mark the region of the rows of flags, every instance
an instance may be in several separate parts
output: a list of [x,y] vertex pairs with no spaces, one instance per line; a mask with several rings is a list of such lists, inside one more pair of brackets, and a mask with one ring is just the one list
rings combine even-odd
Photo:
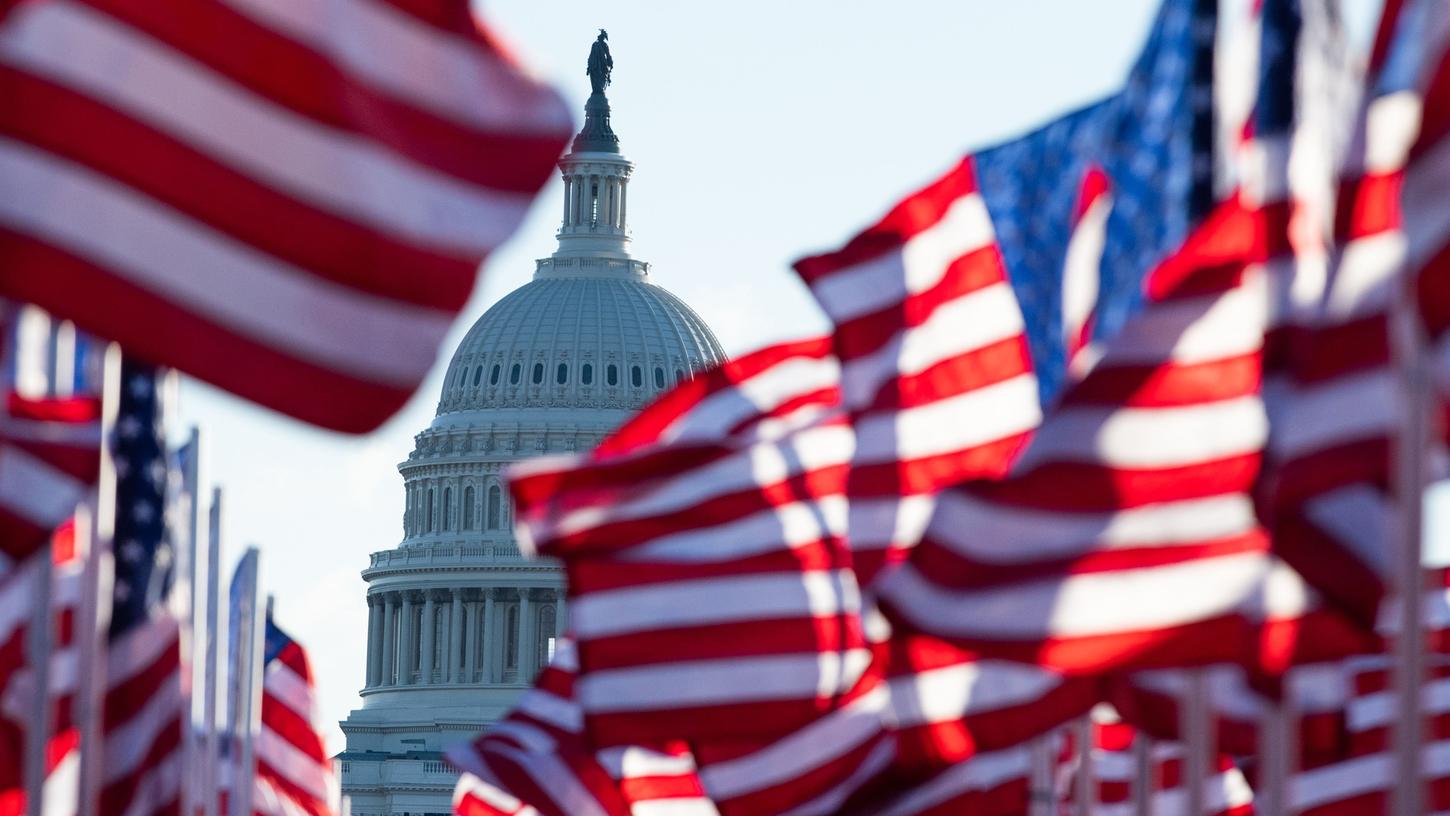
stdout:
[[[195,719],[192,689],[221,670],[190,651],[193,631],[203,630],[181,598],[183,556],[195,557],[196,535],[187,532],[178,505],[195,503],[197,438],[172,451],[165,437],[163,376],[154,366],[130,360],[106,362],[103,345],[31,308],[11,311],[4,346],[13,405],[24,409],[26,435],[17,439],[19,450],[49,452],[35,441],[60,440],[80,452],[77,427],[92,439],[89,481],[64,495],[70,513],[57,523],[47,516],[62,498],[35,491],[31,524],[7,527],[0,576],[0,814],[232,814],[226,793],[214,794],[208,811],[199,778],[209,764],[214,781],[254,777],[251,814],[337,814],[339,794],[317,724],[313,680],[306,653],[267,615],[254,621],[237,620],[228,641],[241,642],[252,626],[262,661],[246,674],[230,663],[232,697],[250,697],[256,687],[261,702],[253,718]],[[232,747],[255,740],[255,759],[244,768]],[[5,457],[0,466],[25,476],[28,463]],[[106,369],[117,368],[109,398],[102,397]],[[47,541],[34,540],[41,523],[55,526]],[[208,730],[221,733],[216,741],[186,740]],[[59,371],[75,372],[74,383],[60,383]],[[102,496],[112,505],[110,517],[102,516]]]
[[[1166,0],[1120,91],[1004,144],[971,154],[839,248],[795,264],[834,331],[752,353],[678,385],[586,456],[527,462],[510,479],[532,550],[565,566],[570,638],[509,718],[451,756],[460,771],[458,814],[1012,814],[1124,804],[1189,813],[1442,808],[1445,585],[1419,568],[1416,505],[1443,443],[1450,370],[1450,6],[1443,0],[1388,0],[1364,71],[1353,68],[1330,0]],[[261,609],[254,579],[236,594],[228,732],[206,713],[200,763],[193,748],[196,609],[185,604],[198,538],[172,529],[159,366],[173,367],[309,423],[354,433],[376,428],[414,392],[474,283],[477,263],[514,230],[572,129],[556,92],[526,75],[461,0],[190,0],[41,0],[0,5],[0,182],[0,295],[49,310],[45,321],[3,312],[8,343],[0,455],[0,757],[19,757],[17,777],[0,776],[0,808],[145,815],[220,808],[261,813],[328,813],[334,781],[311,720],[313,691],[305,656]],[[73,547],[51,536],[74,513]]]
[[751,353],[677,387],[586,455],[521,462],[510,474],[520,522],[535,553],[559,560],[568,575],[570,646],[505,722],[450,756],[463,773],[454,804],[458,814],[719,814],[1155,812],[1430,812],[1443,808],[1440,680],[1445,585],[1419,568],[1415,510],[1433,460],[1443,457],[1447,249],[1450,5],[1391,0],[1360,72],[1330,2],[1164,0],[1146,45],[1119,92],[1002,145],[971,154],[837,250],[798,261],[796,270],[834,324],[832,334]]

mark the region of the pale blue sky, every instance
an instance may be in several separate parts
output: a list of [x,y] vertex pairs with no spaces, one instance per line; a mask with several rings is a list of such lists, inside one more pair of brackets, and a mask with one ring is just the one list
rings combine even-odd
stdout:
[[[709,4],[611,0],[498,0],[486,4],[489,18],[531,66],[560,86],[578,112],[588,91],[584,63],[598,27],[608,28],[614,56],[613,121],[625,153],[639,165],[631,187],[630,210],[636,256],[653,263],[652,278],[683,297],[709,322],[730,353],[823,329],[825,323],[788,268],[793,257],[837,244],[907,191],[930,179],[967,150],[1007,136],[1112,90],[1122,77],[1150,21],[1156,0],[958,0],[954,2],[803,0]],[[365,586],[359,576],[369,553],[397,545],[401,533],[402,493],[396,466],[412,447],[412,435],[431,421],[448,352],[485,308],[532,275],[534,259],[552,253],[562,191],[551,182],[518,235],[485,266],[482,281],[427,382],[401,414],[369,437],[344,437],[301,425],[187,380],[182,389],[182,419],[203,425],[207,477],[226,486],[225,559],[228,569],[245,543],[260,546],[263,587],[277,595],[278,621],[312,650],[325,718],[330,727],[358,703],[366,629]],[[1362,0],[1353,17],[1365,20],[1373,0]],[[341,748],[341,734],[332,727],[329,747]]]

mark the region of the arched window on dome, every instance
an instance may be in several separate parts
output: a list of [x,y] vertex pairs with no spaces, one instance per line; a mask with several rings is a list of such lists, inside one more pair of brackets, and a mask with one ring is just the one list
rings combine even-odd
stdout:
[[562,362],[557,365],[556,380],[557,384],[562,385],[566,383],[568,370],[567,364]]
[[452,530],[451,509],[451,487],[445,487],[443,491],[442,518],[442,527],[444,531]]
[[587,386],[592,384],[592,364],[588,363],[584,363],[581,368],[581,380],[582,384]]
[[606,376],[607,384],[611,386],[614,386],[618,385],[618,369],[616,365],[611,363],[607,368]]
[[475,489],[470,485],[465,487],[463,496],[463,530],[473,530],[476,516],[475,505]]
[[476,367],[472,383],[473,387],[478,387],[480,384],[483,370],[483,366],[480,365]]
[[532,374],[532,381],[534,384],[538,384],[542,383],[544,376],[544,367],[543,363],[535,363]]
[[502,496],[500,488],[496,485],[491,485],[487,492],[487,503],[486,520],[487,528],[491,530],[500,529],[502,513]]
[[434,507],[435,501],[435,492],[433,488],[429,488],[427,493],[426,524],[426,532],[436,532]]
[[516,385],[520,382],[521,372],[521,365],[518,363],[513,363],[510,373],[510,384]]
[[499,381],[501,373],[501,366],[496,363],[492,368],[490,373],[489,382],[490,385],[497,385]]
[[665,385],[665,374],[663,368],[657,366],[654,370],[654,375],[655,387],[658,389],[663,389]]
[[641,367],[637,365],[632,366],[631,375],[631,382],[634,388],[642,387],[643,383],[643,375]]
[[684,380],[684,374],[682,369],[677,368],[675,371],[675,375],[674,379],[677,384]]

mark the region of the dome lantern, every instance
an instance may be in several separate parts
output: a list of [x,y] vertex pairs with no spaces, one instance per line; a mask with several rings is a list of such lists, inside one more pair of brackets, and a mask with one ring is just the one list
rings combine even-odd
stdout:
[[[610,106],[604,90],[610,84],[613,62],[607,42],[607,34],[603,29],[593,44],[587,67],[593,89],[585,107],[585,123],[573,141],[570,152],[559,161],[565,188],[563,216],[558,234],[559,246],[551,261],[587,257],[628,260],[627,189],[634,165],[619,152],[619,141],[610,124]],[[617,265],[597,265],[596,273],[643,274],[643,268],[628,263]],[[538,275],[567,270],[572,264],[541,261]]]

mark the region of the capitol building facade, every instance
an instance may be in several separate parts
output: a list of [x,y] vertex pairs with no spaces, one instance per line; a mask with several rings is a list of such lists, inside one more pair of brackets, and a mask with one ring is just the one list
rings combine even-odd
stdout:
[[404,481],[403,538],[397,547],[373,554],[362,575],[368,586],[367,661],[361,705],[341,724],[347,747],[337,760],[354,816],[450,815],[455,776],[440,758],[443,748],[474,736],[502,717],[549,659],[566,621],[563,576],[557,565],[520,557],[504,475],[509,464],[529,456],[587,451],[640,407],[677,382],[724,359],[721,347],[709,328],[684,302],[651,281],[649,264],[631,257],[627,215],[632,164],[620,153],[603,90],[598,86],[586,105],[586,123],[559,164],[566,191],[556,253],[539,261],[532,281],[508,294],[478,319],[452,356],[435,417],[399,469]]

